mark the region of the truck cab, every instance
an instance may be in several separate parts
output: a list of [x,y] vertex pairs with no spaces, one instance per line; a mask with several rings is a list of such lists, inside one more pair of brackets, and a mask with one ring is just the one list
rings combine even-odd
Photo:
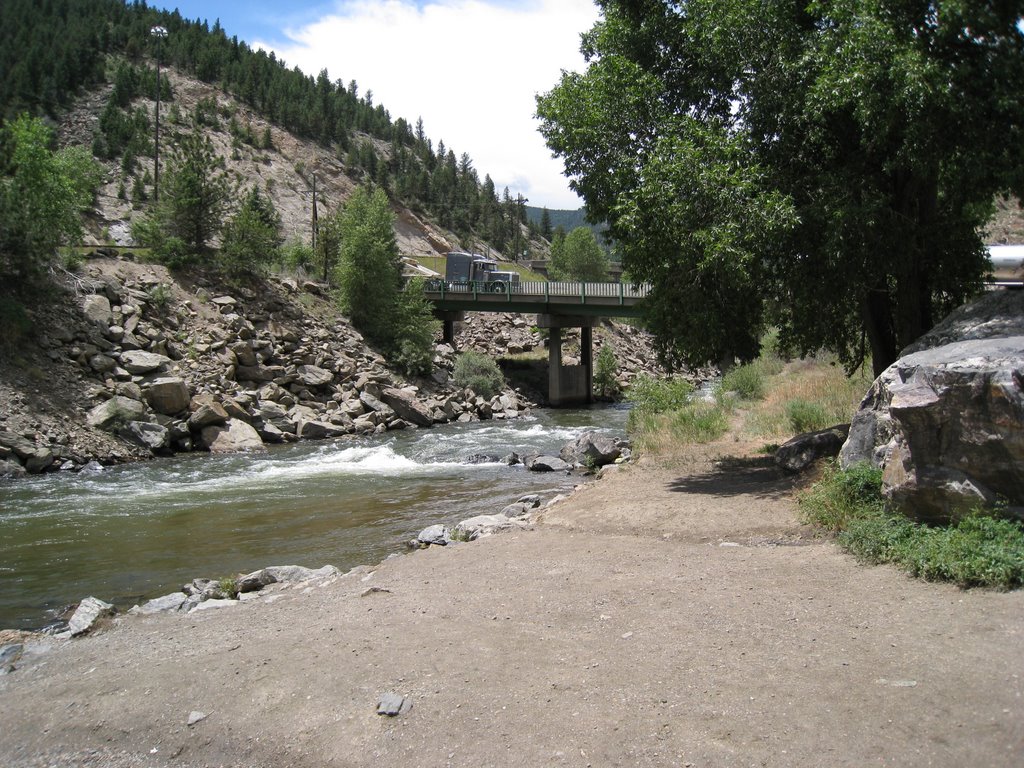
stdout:
[[471,286],[476,290],[508,293],[519,283],[520,277],[518,273],[509,271],[499,271],[497,262],[477,254],[453,251],[446,254],[446,266],[445,281],[449,287],[462,285]]

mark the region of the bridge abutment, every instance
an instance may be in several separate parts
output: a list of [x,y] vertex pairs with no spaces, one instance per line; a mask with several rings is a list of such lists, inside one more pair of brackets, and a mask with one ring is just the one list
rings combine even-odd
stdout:
[[[545,314],[537,314],[537,327],[549,329],[549,404],[555,407],[586,404],[593,402],[593,356],[592,351],[593,327],[600,319],[595,317]],[[568,366],[562,364],[562,329],[581,328],[581,347],[580,364]]]

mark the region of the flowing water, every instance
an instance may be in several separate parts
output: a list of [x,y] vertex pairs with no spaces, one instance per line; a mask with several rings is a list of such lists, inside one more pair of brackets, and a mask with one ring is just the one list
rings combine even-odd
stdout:
[[92,473],[48,475],[0,485],[0,627],[38,628],[61,607],[90,595],[124,606],[175,590],[194,577],[217,578],[273,565],[296,564],[314,567],[330,563],[342,569],[379,562],[429,525],[440,522],[451,524],[474,515],[494,513],[526,492],[552,495],[570,489],[579,479],[558,473],[535,473],[498,462],[470,463],[471,455],[552,453],[588,429],[622,436],[627,412],[619,407],[583,410],[539,411],[531,418],[505,422],[494,421],[391,433],[376,438],[299,444],[274,448],[268,454],[219,456],[191,454]]

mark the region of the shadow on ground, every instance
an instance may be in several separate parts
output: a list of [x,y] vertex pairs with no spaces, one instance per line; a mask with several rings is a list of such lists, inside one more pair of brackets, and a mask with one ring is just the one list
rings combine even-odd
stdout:
[[672,492],[718,496],[749,495],[765,499],[778,499],[788,495],[796,486],[796,478],[777,467],[772,457],[726,457],[716,462],[715,469],[709,472],[678,478],[669,483],[668,488]]

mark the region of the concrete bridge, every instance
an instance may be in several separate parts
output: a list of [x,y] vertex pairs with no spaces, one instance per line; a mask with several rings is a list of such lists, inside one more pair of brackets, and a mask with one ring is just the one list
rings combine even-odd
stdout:
[[[650,290],[646,285],[635,287],[620,283],[535,282],[505,283],[447,283],[437,280],[427,282],[426,295],[444,324],[444,338],[449,344],[454,342],[454,323],[463,319],[466,311],[537,313],[537,327],[549,329],[549,401],[552,406],[565,406],[592,402],[593,371],[593,328],[602,317],[640,317],[640,303]],[[581,360],[579,365],[567,366],[562,364],[562,328],[581,328]]]

